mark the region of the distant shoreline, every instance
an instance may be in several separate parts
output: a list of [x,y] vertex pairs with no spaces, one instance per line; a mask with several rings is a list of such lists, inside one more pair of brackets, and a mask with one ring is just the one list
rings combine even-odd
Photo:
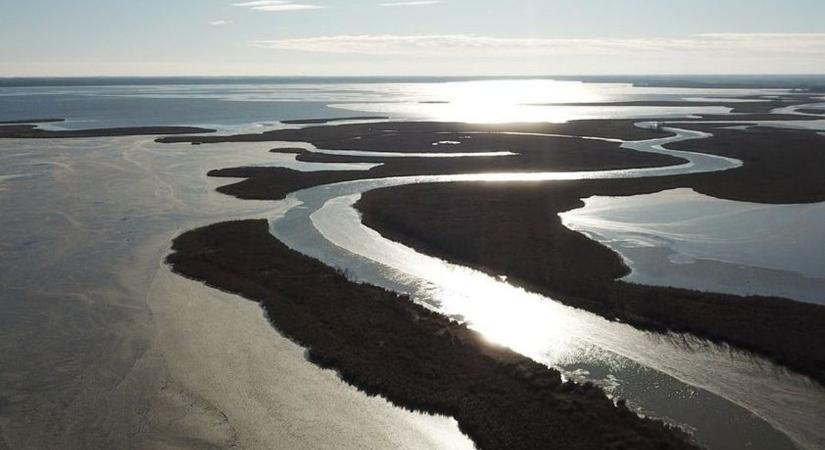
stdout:
[[372,121],[390,119],[386,116],[355,116],[351,117],[326,118],[312,119],[280,120],[280,122],[284,124],[297,125],[322,124],[344,121]]
[[71,130],[49,130],[39,128],[36,124],[43,123],[61,122],[65,119],[36,119],[34,120],[17,120],[0,122],[0,138],[19,139],[49,139],[72,138],[111,137],[146,135],[167,135],[201,133],[213,133],[217,130],[197,127],[179,126],[149,126]]
[[63,76],[48,77],[36,76],[24,77],[16,76],[0,77],[0,87],[89,86],[167,85],[250,84],[291,84],[312,83],[323,84],[346,83],[358,84],[373,83],[410,83],[509,80],[540,80],[577,81],[587,83],[612,83],[629,84],[640,87],[702,88],[709,89],[719,88],[762,89],[789,89],[817,93],[825,92],[825,74],[725,75],[672,75],[560,75],[442,76],[435,75],[431,76],[110,76],[106,77],[80,76],[67,77]]

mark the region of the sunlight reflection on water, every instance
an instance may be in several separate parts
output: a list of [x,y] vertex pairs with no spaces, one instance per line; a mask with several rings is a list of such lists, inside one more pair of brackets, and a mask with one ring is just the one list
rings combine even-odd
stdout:
[[[682,107],[669,108],[653,107],[600,106],[596,107],[563,105],[575,103],[594,103],[629,98],[638,99],[645,97],[644,88],[636,88],[625,85],[613,85],[593,84],[571,81],[541,80],[490,80],[424,84],[410,87],[406,93],[393,102],[366,103],[344,103],[330,106],[341,108],[384,114],[408,116],[430,120],[482,123],[524,122],[529,121],[563,122],[578,119],[620,117],[624,118],[667,117],[730,112],[730,108],[693,106],[687,103]],[[656,99],[655,91],[650,91],[646,95]]]
[[721,200],[703,195],[689,189],[676,189],[657,193],[627,197],[592,197],[585,200],[585,207],[560,214],[565,226],[584,233],[623,255],[633,270],[627,279],[637,283],[672,286],[745,295],[759,294],[784,296],[822,304],[825,300],[825,238],[825,203],[774,205]]
[[704,133],[675,130],[676,137],[624,143],[627,148],[684,157],[690,162],[670,167],[612,171],[483,174],[389,178],[338,183],[300,191],[292,195],[304,205],[291,211],[281,220],[272,222],[272,233],[288,245],[336,267],[347,267],[356,279],[409,294],[443,314],[465,321],[492,341],[500,343],[544,363],[562,369],[571,379],[596,381],[609,391],[661,417],[692,425],[702,442],[717,448],[739,448],[747,445],[740,439],[758,437],[759,443],[751,448],[775,449],[791,447],[786,437],[776,431],[781,430],[812,449],[825,441],[817,425],[823,414],[824,391],[812,385],[807,378],[788,373],[754,356],[702,341],[688,342],[673,336],[656,336],[555,302],[482,273],[423,255],[405,246],[388,240],[361,224],[360,217],[351,206],[361,192],[382,187],[424,182],[472,181],[528,181],[588,178],[614,178],[725,170],[740,166],[741,162],[712,155],[670,151],[661,146],[672,141],[705,137]]

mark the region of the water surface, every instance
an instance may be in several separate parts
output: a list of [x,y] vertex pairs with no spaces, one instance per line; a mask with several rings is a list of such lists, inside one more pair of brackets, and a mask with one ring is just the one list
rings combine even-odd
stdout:
[[699,194],[689,189],[677,189],[654,194],[626,197],[593,197],[585,200],[585,207],[561,214],[564,226],[584,233],[623,255],[633,271],[624,279],[644,284],[669,286],[746,295],[754,294],[783,296],[825,305],[825,217],[825,203],[781,205],[769,205],[717,199]]

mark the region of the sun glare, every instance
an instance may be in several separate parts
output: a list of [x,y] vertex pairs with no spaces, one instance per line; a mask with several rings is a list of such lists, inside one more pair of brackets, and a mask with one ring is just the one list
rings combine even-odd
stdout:
[[565,120],[564,113],[555,118],[544,105],[563,103],[582,103],[599,101],[600,97],[584,83],[546,80],[493,80],[487,81],[457,82],[430,85],[423,93],[438,102],[443,102],[436,105],[426,105],[442,120],[460,120],[483,123],[489,123],[515,121],[556,120],[561,121]]

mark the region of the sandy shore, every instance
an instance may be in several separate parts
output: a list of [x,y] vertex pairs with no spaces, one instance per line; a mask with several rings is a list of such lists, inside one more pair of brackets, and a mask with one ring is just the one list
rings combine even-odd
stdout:
[[153,403],[156,418],[143,434],[147,448],[207,447],[272,448],[294,449],[337,448],[408,449],[473,448],[471,442],[459,433],[455,422],[441,417],[418,414],[398,409],[379,397],[369,397],[342,382],[333,371],[320,369],[305,359],[305,349],[285,338],[272,328],[257,304],[180,277],[161,265],[147,296],[159,329],[150,359],[161,358],[168,377]]

